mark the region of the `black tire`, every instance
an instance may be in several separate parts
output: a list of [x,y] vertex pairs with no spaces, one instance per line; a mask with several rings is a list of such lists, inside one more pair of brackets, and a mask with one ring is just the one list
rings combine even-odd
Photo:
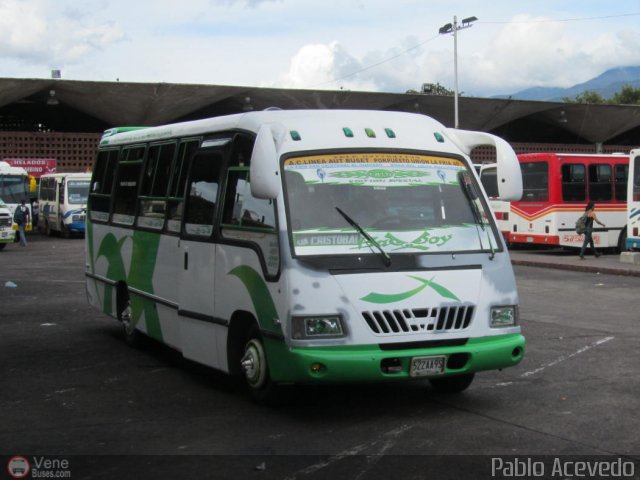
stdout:
[[0,251],[4,249],[6,245],[6,243],[0,243]]
[[255,324],[249,331],[244,344],[242,357],[240,359],[240,366],[243,376],[245,384],[252,397],[256,402],[267,405],[276,405],[280,403],[281,399],[281,390],[271,379],[263,340],[258,328]]
[[616,253],[621,253],[627,250],[626,246],[627,230],[625,226],[621,232],[616,250]]
[[473,372],[469,374],[464,374],[441,378],[434,378],[429,380],[433,388],[439,392],[444,393],[458,393],[463,391],[471,385],[475,375]]

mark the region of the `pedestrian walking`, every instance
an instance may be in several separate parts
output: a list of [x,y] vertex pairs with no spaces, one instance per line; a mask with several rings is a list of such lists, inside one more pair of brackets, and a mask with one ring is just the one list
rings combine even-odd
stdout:
[[15,209],[13,220],[18,226],[20,242],[20,246],[26,247],[27,244],[25,231],[26,227],[29,222],[29,210],[25,203],[25,199],[22,199],[20,205]]
[[585,212],[583,216],[586,218],[583,244],[580,251],[580,259],[584,261],[584,256],[587,245],[589,244],[594,253],[594,256],[597,258],[602,254],[596,250],[593,238],[593,227],[594,221],[605,228],[605,223],[600,222],[595,213],[595,206],[594,202],[589,202],[585,208]]

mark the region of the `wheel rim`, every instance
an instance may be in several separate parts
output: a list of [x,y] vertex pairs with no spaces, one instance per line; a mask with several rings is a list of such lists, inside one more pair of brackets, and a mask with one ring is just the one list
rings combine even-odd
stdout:
[[251,339],[247,344],[245,348],[245,352],[241,360],[241,366],[247,382],[250,387],[257,389],[261,388],[266,383],[266,358],[263,346],[259,340],[255,339]]
[[134,330],[133,326],[131,324],[131,308],[130,303],[127,303],[126,307],[124,309],[120,314],[120,320],[124,326],[125,330],[128,334],[131,334]]

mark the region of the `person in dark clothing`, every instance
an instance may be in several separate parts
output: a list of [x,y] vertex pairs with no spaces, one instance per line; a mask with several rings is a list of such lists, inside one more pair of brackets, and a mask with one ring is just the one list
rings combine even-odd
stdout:
[[27,244],[25,230],[30,220],[30,214],[29,210],[25,204],[25,199],[22,199],[20,205],[15,209],[13,221],[18,225],[20,244],[21,246],[26,247]]
[[584,215],[586,218],[586,222],[584,235],[584,239],[582,247],[580,251],[580,259],[584,261],[584,255],[587,245],[589,244],[594,253],[595,258],[599,257],[602,254],[596,250],[592,235],[593,233],[593,227],[594,221],[605,228],[605,223],[600,222],[595,213],[595,206],[594,202],[589,202],[586,206]]

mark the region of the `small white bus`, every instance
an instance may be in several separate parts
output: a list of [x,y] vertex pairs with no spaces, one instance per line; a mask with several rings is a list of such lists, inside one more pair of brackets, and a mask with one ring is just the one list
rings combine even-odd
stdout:
[[86,241],[87,299],[92,306],[121,321],[126,338],[133,343],[143,333],[182,352],[184,357],[232,374],[241,374],[255,399],[271,400],[281,384],[392,381],[428,378],[436,389],[458,392],[467,388],[478,371],[508,368],[521,362],[526,344],[518,323],[518,296],[510,259],[468,155],[478,144],[496,147],[501,199],[521,197],[521,176],[516,155],[506,142],[490,134],[449,129],[429,117],[415,114],[371,111],[271,111],[247,113],[130,131],[108,130],[100,143],[90,189]]
[[55,231],[67,238],[72,234],[84,234],[85,230],[86,206],[91,177],[91,173],[58,173],[43,175],[40,179],[38,200],[40,212],[38,226],[51,236]]
[[628,188],[627,197],[627,224],[625,246],[627,250],[640,251],[640,149],[635,149],[630,152],[630,157],[627,188]]

